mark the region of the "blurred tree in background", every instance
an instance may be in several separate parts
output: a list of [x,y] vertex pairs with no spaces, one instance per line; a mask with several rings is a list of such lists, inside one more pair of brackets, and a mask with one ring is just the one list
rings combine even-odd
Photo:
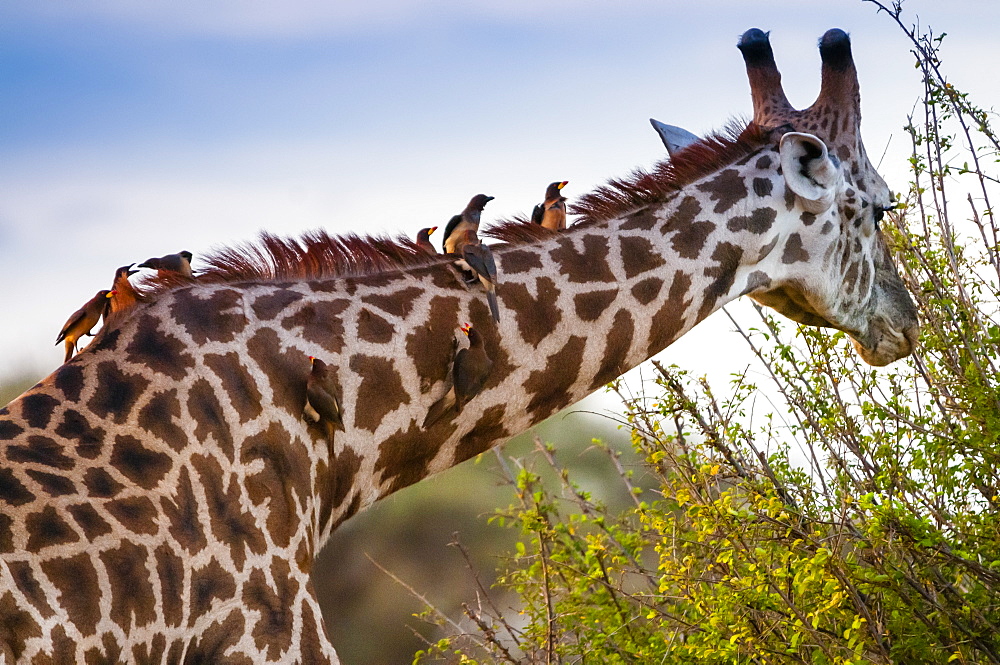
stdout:
[[[898,5],[875,4],[909,35],[924,86],[923,100],[905,128],[912,142],[910,189],[883,223],[902,275],[918,305],[924,333],[915,356],[877,371],[859,360],[842,334],[791,325],[758,308],[759,324],[736,326],[760,362],[721,391],[681,369],[656,365],[658,379],[647,397],[625,397],[631,441],[656,485],[651,491],[633,487],[632,474],[620,465],[616,483],[635,498],[628,510],[615,510],[584,489],[549,446],[530,459],[509,462],[515,501],[492,520],[519,535],[499,579],[496,599],[467,603],[460,621],[430,611],[426,617],[453,630],[416,656],[419,661],[551,663],[1000,663],[1000,358],[1000,236],[990,199],[997,195],[1000,147],[990,124],[995,118],[949,82],[939,67],[942,36],[905,26]],[[543,482],[541,468],[553,470],[558,482]],[[513,609],[502,593],[517,594]]]

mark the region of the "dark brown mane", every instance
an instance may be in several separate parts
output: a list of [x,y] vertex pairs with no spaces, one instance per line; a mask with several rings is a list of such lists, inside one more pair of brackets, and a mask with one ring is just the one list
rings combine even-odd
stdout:
[[520,215],[512,217],[514,218],[498,220],[489,227],[482,230],[479,235],[497,240],[510,245],[532,244],[559,235],[559,232],[545,228]]
[[577,223],[593,223],[618,217],[641,207],[658,203],[687,184],[713,173],[764,146],[771,138],[770,131],[751,122],[732,121],[725,128],[690,145],[670,158],[657,163],[650,172],[639,168],[626,178],[614,180],[581,197],[568,211],[580,217]]
[[[332,235],[324,230],[312,230],[297,237],[281,237],[262,230],[257,240],[220,248],[200,258],[202,266],[195,279],[199,284],[250,281],[276,281],[315,278],[367,275],[433,263],[444,259],[430,256],[423,252],[414,241],[406,237],[369,236],[363,237],[357,234]],[[175,273],[164,272],[144,278],[141,283],[142,291],[148,295],[191,284],[191,280]]]

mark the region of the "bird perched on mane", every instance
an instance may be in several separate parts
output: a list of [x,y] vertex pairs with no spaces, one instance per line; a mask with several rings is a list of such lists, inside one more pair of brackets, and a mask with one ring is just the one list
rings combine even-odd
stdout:
[[184,250],[177,253],[148,259],[138,265],[139,268],[146,268],[155,269],[159,272],[173,272],[189,278],[193,276],[191,265],[191,261],[194,255],[189,251]]
[[438,254],[437,250],[432,244],[429,237],[439,228],[435,225],[434,227],[424,228],[419,231],[417,235],[416,242],[417,246],[428,255],[435,256]]
[[544,201],[533,208],[531,221],[545,228],[556,231],[566,230],[566,197],[562,196],[561,191],[569,181],[562,181],[549,184],[546,190]]
[[431,406],[423,423],[424,428],[430,427],[447,413],[453,410],[460,414],[464,405],[481,391],[492,369],[493,363],[486,351],[484,341],[478,331],[469,324],[465,324],[461,329],[469,338],[469,347],[458,350],[454,358],[452,371],[453,385],[445,395]]
[[66,353],[64,362],[68,362],[73,356],[76,351],[78,339],[86,335],[92,336],[91,330],[105,314],[110,305],[112,299],[117,293],[113,290],[101,290],[68,318],[56,339],[56,345],[65,340]]
[[471,199],[464,210],[459,214],[452,217],[446,226],[442,243],[445,253],[456,253],[455,246],[459,241],[462,234],[468,230],[478,232],[482,212],[486,204],[495,198],[484,194],[478,194]]
[[306,402],[304,408],[304,416],[323,430],[327,440],[332,442],[335,430],[344,431],[342,408],[338,398],[334,379],[328,371],[328,366],[323,360],[310,356],[311,368],[306,387]]
[[497,269],[492,252],[488,246],[481,243],[475,230],[468,229],[452,236],[457,236],[453,251],[461,258],[455,264],[463,270],[470,271],[481,283],[485,289],[490,310],[494,320],[499,323],[499,309],[495,290],[497,279]]
[[132,285],[128,278],[139,271],[131,269],[133,264],[120,267],[116,270],[112,289],[114,293],[110,300],[110,306],[105,315],[128,309],[145,299]]

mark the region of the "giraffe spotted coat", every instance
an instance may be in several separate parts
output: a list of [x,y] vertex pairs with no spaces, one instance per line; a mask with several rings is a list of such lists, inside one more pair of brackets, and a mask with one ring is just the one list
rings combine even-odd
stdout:
[[[806,323],[847,330],[867,360],[884,364],[911,352],[917,321],[876,226],[878,211],[889,204],[853,181],[849,160],[830,158],[820,137],[753,125],[737,139],[716,138],[695,146],[660,174],[598,191],[584,202],[585,221],[567,232],[525,231],[533,241],[493,245],[499,273],[500,324],[494,323],[481,290],[458,283],[447,259],[427,258],[425,265],[355,276],[177,281],[113,317],[86,350],[0,412],[0,663],[336,663],[308,577],[315,555],[336,525],[380,498],[469,458],[548,417],[661,350],[728,301],[747,293]],[[467,320],[483,335],[494,367],[482,391],[458,414],[423,429],[427,408],[447,391],[456,335]],[[311,355],[326,361],[342,398],[345,431],[330,441],[302,418]]]

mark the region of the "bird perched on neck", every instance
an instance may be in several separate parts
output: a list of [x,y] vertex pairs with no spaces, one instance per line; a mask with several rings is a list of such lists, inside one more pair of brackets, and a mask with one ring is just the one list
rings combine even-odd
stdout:
[[471,324],[465,324],[461,329],[468,337],[470,347],[459,349],[455,355],[452,371],[453,385],[445,395],[431,406],[423,423],[423,428],[428,428],[449,412],[461,413],[464,405],[481,391],[492,370],[493,363],[486,350],[483,338]]
[[561,191],[569,181],[558,181],[548,185],[543,202],[535,206],[531,218],[533,222],[551,230],[560,231],[566,229],[566,197],[562,196]]
[[170,272],[177,273],[188,278],[193,277],[191,266],[191,262],[193,255],[190,251],[183,250],[177,253],[148,259],[138,265],[139,268],[146,268],[155,269],[159,272]]
[[471,230],[478,232],[482,212],[486,204],[495,198],[484,194],[478,194],[471,199],[465,209],[459,214],[452,217],[446,226],[442,243],[445,253],[456,253],[455,246],[463,232]]
[[434,226],[435,227],[424,228],[419,231],[416,238],[416,245],[427,254],[433,256],[439,254],[430,241],[430,237],[438,227]]
[[337,390],[334,379],[327,365],[323,360],[310,356],[311,367],[306,386],[306,401],[303,415],[314,424],[323,430],[326,439],[332,442],[335,430],[344,431],[343,416],[341,405],[337,395]]
[[66,350],[64,362],[68,362],[76,351],[79,338],[86,335],[92,335],[91,330],[106,313],[111,303],[111,299],[117,294],[114,290],[101,290],[68,318],[56,339],[56,345],[64,341]]
[[113,313],[129,309],[138,303],[144,300],[144,297],[134,288],[129,280],[129,277],[139,271],[131,269],[133,264],[120,267],[116,270],[112,289],[115,293],[110,300],[110,306],[106,314]]
[[454,245],[454,252],[461,258],[454,263],[463,270],[470,271],[477,278],[486,290],[488,303],[494,320],[499,323],[499,309],[495,291],[497,280],[497,268],[492,252],[488,246],[481,243],[475,230],[467,229],[460,233],[453,234],[456,239]]

